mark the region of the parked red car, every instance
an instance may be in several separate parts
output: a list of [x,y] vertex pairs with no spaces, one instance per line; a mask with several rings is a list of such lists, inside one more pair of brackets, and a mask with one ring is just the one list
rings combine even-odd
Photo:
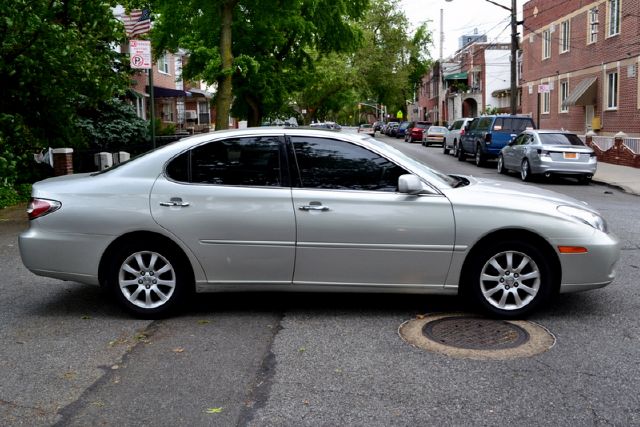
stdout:
[[417,121],[410,123],[405,134],[405,142],[421,142],[423,138],[423,131],[429,127],[433,123],[425,121]]

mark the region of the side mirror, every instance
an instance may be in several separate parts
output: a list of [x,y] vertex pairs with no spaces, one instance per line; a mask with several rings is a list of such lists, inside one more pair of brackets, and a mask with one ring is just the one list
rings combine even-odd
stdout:
[[404,174],[399,177],[398,182],[398,189],[400,193],[415,195],[422,193],[424,189],[421,181],[418,176],[411,174]]

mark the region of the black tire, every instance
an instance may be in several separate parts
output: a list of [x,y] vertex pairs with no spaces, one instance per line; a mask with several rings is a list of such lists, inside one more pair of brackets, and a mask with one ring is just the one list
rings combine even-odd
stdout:
[[462,161],[460,162],[466,161],[466,156],[464,152],[463,146],[460,144],[459,143],[457,153],[457,157],[458,161]]
[[529,182],[532,180],[531,171],[531,169],[528,161],[526,158],[522,160],[521,166],[521,170],[520,172],[521,180],[525,182]]
[[504,166],[504,160],[502,154],[500,154],[498,158],[497,169],[499,174],[506,174],[507,172],[507,171]]
[[443,143],[443,154],[448,155],[450,150],[447,148],[446,143],[447,142]]
[[453,155],[453,157],[457,157],[458,151],[457,145],[457,141],[454,140],[453,145],[453,147],[451,151],[451,155]]
[[483,153],[480,145],[476,145],[476,151],[474,157],[474,161],[477,167],[481,167],[485,165],[486,161],[485,155]]
[[123,308],[137,317],[148,319],[162,318],[176,311],[193,290],[193,276],[187,261],[183,254],[164,242],[146,242],[128,242],[124,244],[115,251],[109,263],[107,274],[107,284],[109,289]]
[[[489,315],[507,319],[512,319],[527,316],[548,300],[554,287],[551,267],[544,253],[531,243],[520,240],[509,240],[491,244],[474,253],[478,255],[469,265],[467,270],[463,276],[462,291],[483,311]],[[495,268],[497,264],[501,269]]]
[[583,185],[587,185],[592,181],[592,177],[587,175],[583,175],[578,178],[578,182]]

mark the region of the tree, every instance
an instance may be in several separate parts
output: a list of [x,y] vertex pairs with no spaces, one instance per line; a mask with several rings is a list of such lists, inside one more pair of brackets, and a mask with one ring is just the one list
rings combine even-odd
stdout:
[[348,51],[357,48],[361,33],[353,23],[366,9],[369,0],[281,0],[270,2],[258,0],[152,0],[151,7],[156,16],[152,37],[153,45],[157,52],[186,48],[191,54],[183,70],[185,79],[202,80],[209,84],[217,83],[216,108],[217,112],[216,129],[228,128],[227,117],[232,103],[234,112],[248,118],[251,125],[258,125],[262,116],[274,114],[288,103],[291,93],[304,86],[305,70],[312,66],[311,49],[323,54],[334,51]]
[[[76,125],[79,110],[85,110],[125,90],[129,82],[120,64],[119,55],[111,47],[123,39],[124,34],[107,3],[84,0],[13,0],[0,3],[0,117],[0,169],[0,176],[12,176],[11,181],[19,180],[29,167],[32,153],[45,146],[73,146],[86,142],[81,132],[77,132]],[[16,170],[22,167],[22,172]]]
[[358,51],[354,58],[354,64],[364,78],[370,95],[380,103],[388,106],[389,110],[394,112],[400,110],[406,113],[406,102],[410,97],[416,85],[427,71],[430,64],[428,49],[432,42],[431,35],[425,24],[417,28],[412,37],[407,31],[409,24],[407,19],[396,0],[374,0],[363,20],[362,25],[365,43]]

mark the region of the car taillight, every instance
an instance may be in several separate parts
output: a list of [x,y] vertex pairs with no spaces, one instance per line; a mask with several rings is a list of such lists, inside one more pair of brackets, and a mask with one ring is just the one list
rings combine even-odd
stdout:
[[537,148],[537,153],[541,156],[546,157],[550,157],[550,152],[546,150],[538,149]]
[[462,130],[461,128],[460,133],[461,136],[465,134],[465,130],[463,128]]
[[28,217],[30,221],[31,220],[44,216],[57,210],[61,207],[61,203],[58,201],[46,199],[31,198],[27,210]]

